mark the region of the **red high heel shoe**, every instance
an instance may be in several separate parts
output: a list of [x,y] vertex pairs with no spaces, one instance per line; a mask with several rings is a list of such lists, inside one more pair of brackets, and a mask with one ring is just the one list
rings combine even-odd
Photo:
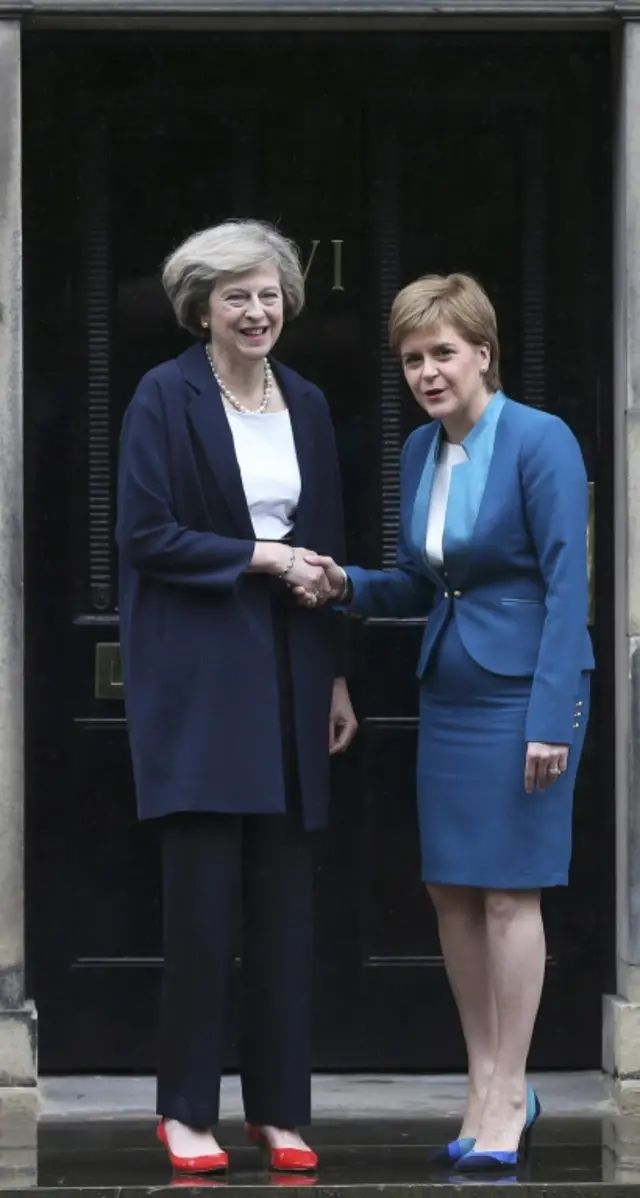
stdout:
[[248,1140],[265,1151],[267,1155],[270,1169],[282,1172],[314,1172],[318,1165],[318,1157],[311,1149],[287,1148],[273,1148],[268,1141],[259,1127],[247,1123],[245,1127]]
[[169,1145],[164,1119],[161,1119],[157,1127],[157,1137],[167,1150],[171,1165],[177,1170],[184,1173],[207,1173],[227,1170],[229,1163],[227,1153],[223,1151],[217,1153],[188,1157],[180,1157],[173,1153]]

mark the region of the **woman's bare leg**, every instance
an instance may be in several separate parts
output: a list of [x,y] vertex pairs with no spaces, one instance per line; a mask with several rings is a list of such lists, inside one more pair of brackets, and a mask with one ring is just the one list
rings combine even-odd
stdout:
[[457,1007],[466,1044],[469,1070],[466,1107],[460,1137],[476,1138],[479,1130],[486,1094],[495,1067],[498,1042],[496,1005],[491,974],[484,894],[479,888],[426,884],[437,913],[441,945],[447,974]]
[[514,1151],[517,1147],[526,1118],[526,1088],[525,1075],[530,1045],[541,996],[545,967],[546,950],[539,891],[487,891],[485,895],[486,925],[492,983],[497,1008],[498,1038],[495,1065],[483,1110],[480,1130],[475,1147],[476,1151]]

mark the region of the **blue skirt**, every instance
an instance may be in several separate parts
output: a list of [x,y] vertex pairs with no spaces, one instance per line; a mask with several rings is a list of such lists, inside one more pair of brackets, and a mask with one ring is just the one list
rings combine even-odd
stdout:
[[534,889],[567,884],[571,853],[573,792],[585,734],[589,705],[589,674],[583,674],[577,699],[582,701],[580,727],[569,750],[568,770],[546,790],[527,794],[524,788],[525,723],[533,679],[500,676],[486,671],[471,658],[462,644],[453,615],[440,639],[421,686],[417,789],[423,881],[495,889]]

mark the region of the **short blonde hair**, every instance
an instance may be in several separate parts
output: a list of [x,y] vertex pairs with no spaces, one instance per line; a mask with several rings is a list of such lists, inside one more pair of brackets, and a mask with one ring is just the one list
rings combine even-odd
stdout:
[[297,247],[268,223],[255,220],[230,220],[193,234],[171,253],[164,263],[162,281],[166,293],[173,307],[178,323],[197,337],[203,337],[202,316],[207,310],[209,298],[219,279],[248,272],[270,262],[277,267],[283,294],[285,319],[299,315],[304,303],[304,279]]
[[494,391],[501,388],[500,373],[500,351],[495,309],[483,288],[472,276],[460,272],[445,276],[432,274],[423,276],[403,288],[394,299],[389,320],[389,338],[392,349],[398,352],[404,339],[414,331],[431,329],[439,325],[448,324],[454,327],[461,337],[473,345],[489,344],[490,350],[490,363],[485,379],[488,389]]

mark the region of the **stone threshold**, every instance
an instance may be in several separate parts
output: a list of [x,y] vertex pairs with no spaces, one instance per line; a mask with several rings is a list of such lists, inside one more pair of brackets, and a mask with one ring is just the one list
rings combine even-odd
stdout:
[[[316,1198],[370,1198],[384,1193],[385,1198],[447,1198],[449,1194],[461,1198],[488,1198],[488,1194],[510,1198],[536,1198],[545,1194],[549,1198],[596,1198],[601,1195],[605,1198],[636,1198],[640,1193],[640,1183],[594,1182],[505,1182],[498,1179],[487,1179],[476,1183],[461,1182],[427,1183],[334,1184],[329,1186],[318,1183],[307,1185],[289,1182],[277,1183],[268,1180],[263,1183],[180,1183],[180,1192],[186,1195],[209,1193],[212,1186],[243,1195],[244,1198],[262,1198],[267,1190],[273,1192],[274,1184],[283,1184],[292,1198],[300,1198],[311,1193]],[[63,1198],[81,1194],[91,1198],[154,1198],[158,1195],[176,1195],[176,1182],[163,1186],[128,1186],[33,1187],[29,1190],[41,1198]],[[3,1198],[24,1198],[25,1189],[0,1189]]]
[[[314,1121],[329,1120],[455,1119],[463,1107],[465,1079],[460,1075],[318,1074],[312,1082]],[[46,1123],[61,1120],[152,1120],[155,1112],[155,1080],[151,1077],[74,1077],[42,1077],[39,1084],[39,1118]],[[605,1078],[599,1071],[562,1073],[553,1072],[530,1075],[545,1112],[557,1117],[600,1116],[615,1109]],[[221,1117],[223,1121],[241,1121],[243,1117],[239,1077],[230,1075],[223,1078],[221,1097]]]

